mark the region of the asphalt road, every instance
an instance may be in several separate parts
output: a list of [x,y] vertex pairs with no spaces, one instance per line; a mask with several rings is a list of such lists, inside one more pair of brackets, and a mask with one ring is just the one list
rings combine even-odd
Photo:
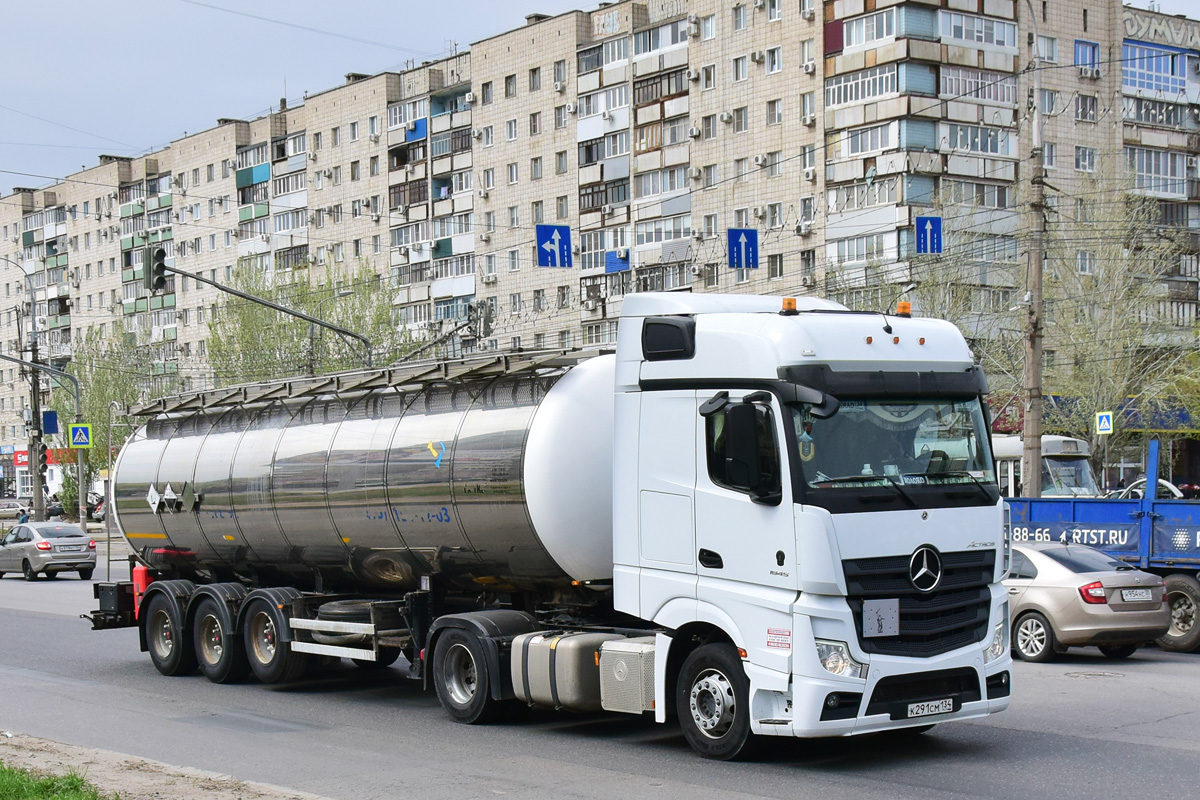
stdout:
[[477,728],[452,724],[442,713],[434,696],[403,680],[398,669],[373,672],[345,664],[289,687],[215,686],[199,676],[169,679],[156,673],[132,630],[95,632],[77,615],[93,608],[91,584],[69,577],[29,584],[10,574],[0,581],[0,728],[88,747],[97,747],[348,800],[416,795],[425,798],[492,798],[501,795],[541,798],[777,797],[782,798],[1001,798],[1050,796],[1057,800],[1194,796],[1200,753],[1200,657],[1145,650],[1124,662],[1109,661],[1092,648],[1047,665],[1017,664],[1012,709],[987,720],[944,724],[922,737],[880,736],[828,741],[776,741],[759,762],[732,764],[705,761],[694,756],[674,727],[622,716],[530,712],[505,724]]

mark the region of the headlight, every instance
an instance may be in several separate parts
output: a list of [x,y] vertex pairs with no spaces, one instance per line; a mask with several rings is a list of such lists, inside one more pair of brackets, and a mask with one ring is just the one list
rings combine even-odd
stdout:
[[1002,620],[995,628],[992,640],[984,652],[985,664],[997,659],[1002,658],[1009,649],[1009,638],[1008,607],[1006,603]]
[[859,663],[852,658],[847,643],[825,640],[815,640],[818,657],[824,669],[832,674],[843,677],[864,678],[866,674],[867,665]]

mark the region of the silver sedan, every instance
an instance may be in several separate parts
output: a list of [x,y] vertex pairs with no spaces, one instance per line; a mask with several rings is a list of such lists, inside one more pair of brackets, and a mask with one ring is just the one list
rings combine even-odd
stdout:
[[1072,646],[1096,646],[1109,658],[1126,658],[1140,646],[1163,635],[1171,624],[1170,611],[1164,600],[1164,586],[1162,577],[1145,572],[1084,545],[1045,542],[1014,544],[1011,571],[1003,582],[1009,593],[1013,649],[1022,660],[1042,662]]
[[77,526],[58,522],[32,522],[18,525],[6,534],[0,542],[0,578],[7,572],[21,572],[27,581],[34,581],[42,574],[53,579],[59,572],[70,571],[77,572],[82,580],[91,580],[96,564],[95,542]]

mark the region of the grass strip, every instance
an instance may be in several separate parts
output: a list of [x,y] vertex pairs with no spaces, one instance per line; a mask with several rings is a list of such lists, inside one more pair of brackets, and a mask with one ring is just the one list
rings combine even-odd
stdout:
[[8,766],[0,762],[0,798],[7,800],[111,800],[120,800],[114,796],[102,796],[97,789],[76,772],[72,771],[62,775],[44,775]]

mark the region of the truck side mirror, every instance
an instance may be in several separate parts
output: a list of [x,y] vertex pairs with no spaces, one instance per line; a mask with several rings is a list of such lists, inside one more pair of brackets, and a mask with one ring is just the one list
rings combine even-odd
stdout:
[[735,403],[725,409],[725,428],[726,432],[725,451],[726,476],[731,484],[751,490],[757,489],[761,482],[761,474],[758,456],[758,438],[757,421],[758,411],[755,405],[748,403]]

